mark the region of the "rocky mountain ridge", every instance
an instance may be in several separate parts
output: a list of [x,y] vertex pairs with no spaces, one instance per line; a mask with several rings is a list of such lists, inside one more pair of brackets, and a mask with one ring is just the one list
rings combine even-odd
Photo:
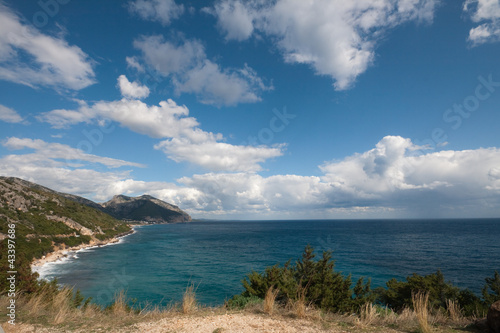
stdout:
[[[134,232],[129,224],[130,220],[157,223],[186,222],[192,218],[178,207],[149,196],[134,198],[123,196],[117,196],[102,205],[81,197],[55,191],[46,187],[18,178],[0,176],[0,242],[13,232],[15,236],[16,248],[19,265],[26,268],[25,272],[29,272],[28,265],[33,261],[69,248],[77,248],[81,246],[100,245],[116,241],[118,237]],[[7,267],[6,256],[0,255],[0,267]],[[6,242],[2,241],[0,247],[4,253]],[[33,278],[30,274],[25,273],[26,281]]]
[[[0,177],[0,209],[3,205],[10,206],[15,210],[26,212],[32,207],[37,208],[34,202],[40,200],[43,202],[48,201],[42,193],[48,193],[54,198],[50,199],[58,205],[61,205],[61,200],[56,197],[61,197],[80,204],[96,209],[117,219],[129,221],[143,221],[153,223],[164,223],[187,222],[191,222],[191,217],[177,206],[168,203],[148,195],[144,195],[137,197],[130,197],[123,195],[116,195],[110,200],[100,204],[79,196],[58,192],[38,184],[21,179],[12,177]],[[81,230],[87,235],[91,234],[87,229],[71,219],[54,216],[49,211],[47,215],[48,219],[60,221],[66,224],[71,228]]]
[[126,220],[130,220],[143,221],[153,223],[189,222],[191,221],[191,217],[177,206],[168,203],[148,195],[144,195],[137,197],[130,197],[123,195],[116,195],[110,200],[101,204],[105,211],[116,218]]

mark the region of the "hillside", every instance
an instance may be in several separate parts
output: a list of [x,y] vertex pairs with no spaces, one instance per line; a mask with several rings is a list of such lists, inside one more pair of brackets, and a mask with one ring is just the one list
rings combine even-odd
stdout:
[[118,195],[113,197],[110,201],[103,203],[102,206],[108,213],[116,218],[126,220],[145,221],[153,223],[188,222],[191,222],[191,217],[176,206],[165,202],[148,195],[145,195],[135,198],[122,195]]
[[191,217],[176,206],[167,203],[147,195],[136,198],[119,195],[104,204],[99,204],[87,199],[66,193],[61,193],[31,182],[16,178],[0,177],[0,240],[5,239],[8,232],[8,224],[16,221],[16,236],[19,250],[23,256],[30,260],[41,257],[57,249],[91,243],[97,243],[131,232],[131,228],[122,220],[147,221],[157,223],[182,222],[191,221]]
[[0,223],[0,239],[4,239],[8,233],[7,224],[16,222],[16,238],[18,251],[28,259],[38,258],[59,247],[74,246],[85,243],[98,242],[132,231],[128,225],[99,210],[80,203],[50,189],[30,182],[15,178],[0,177],[0,220],[7,223]]

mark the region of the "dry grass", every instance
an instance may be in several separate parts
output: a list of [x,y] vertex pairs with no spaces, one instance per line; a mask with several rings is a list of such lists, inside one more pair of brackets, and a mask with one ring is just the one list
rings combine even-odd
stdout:
[[121,291],[115,294],[114,297],[114,302],[111,307],[111,312],[114,316],[119,317],[121,317],[129,315],[131,311],[130,307],[127,305],[125,292],[122,289]]
[[301,287],[300,284],[297,293],[297,300],[294,301],[292,306],[294,314],[298,317],[303,319],[306,315],[306,311],[307,307],[306,302],[306,294],[308,286],[304,287]]
[[33,295],[29,298],[25,308],[28,310],[29,315],[33,316],[40,313],[45,310],[45,307],[47,302],[47,298],[49,297],[48,293],[47,288],[44,288],[39,294]]
[[463,318],[461,310],[459,305],[452,300],[448,300],[446,301],[447,309],[450,319],[454,322],[460,322],[462,319]]
[[415,314],[417,318],[419,327],[422,333],[430,333],[431,331],[428,318],[429,318],[428,302],[429,294],[427,293],[422,293],[421,292],[412,295],[412,300]]
[[266,295],[263,304],[263,309],[265,313],[272,314],[274,311],[276,298],[279,292],[279,289],[272,286],[267,290]]
[[191,285],[187,287],[185,292],[183,296],[182,307],[182,311],[184,314],[188,314],[194,312],[196,309],[197,302],[196,300],[196,296],[195,292],[194,285],[191,284]]
[[67,288],[63,288],[60,292],[55,295],[52,301],[51,307],[55,310],[55,314],[52,320],[53,324],[57,325],[71,320],[74,315],[73,310],[71,305],[71,301],[73,293],[72,289]]
[[360,314],[360,319],[363,324],[367,325],[371,325],[377,321],[378,317],[378,315],[376,309],[373,305],[372,303],[366,303],[361,307]]
[[[417,327],[421,333],[430,333],[435,322],[435,330],[441,332],[457,332],[453,329],[471,324],[471,319],[463,316],[457,304],[451,301],[447,301],[447,313],[443,311],[430,314],[428,307],[428,294],[417,294],[413,295],[414,310],[407,308],[397,314],[389,309],[368,303],[362,307],[359,315],[346,315],[326,313],[318,309],[308,308],[304,293],[299,293],[296,301],[290,303],[285,307],[280,307],[275,301],[279,290],[275,288],[269,288],[264,301],[244,310],[228,310],[222,307],[216,308],[205,308],[196,305],[195,286],[191,285],[186,288],[181,306],[177,303],[164,307],[148,304],[144,305],[140,310],[135,311],[129,307],[126,295],[123,291],[116,294],[113,304],[105,309],[95,304],[89,304],[84,307],[76,308],[73,303],[73,293],[71,289],[64,288],[57,292],[48,290],[34,296],[20,295],[16,303],[19,307],[19,317],[28,322],[47,329],[61,329],[69,332],[75,330],[82,331],[126,331],[134,325],[138,325],[145,322],[154,323],[165,319],[170,320],[178,317],[180,313],[190,313],[185,318],[198,318],[220,314],[244,313],[258,315],[262,315],[262,311],[273,316],[272,318],[298,319],[322,326],[325,330],[330,329],[339,329],[350,332],[382,332],[393,331],[415,332]],[[0,296],[0,305],[3,309],[7,299]],[[1,316],[5,312],[0,309]],[[267,320],[271,318],[262,316]]]

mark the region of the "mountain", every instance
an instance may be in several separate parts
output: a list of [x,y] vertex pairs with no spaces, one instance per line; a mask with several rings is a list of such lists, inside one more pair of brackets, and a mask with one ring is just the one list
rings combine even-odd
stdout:
[[[90,205],[79,203],[74,196],[62,194],[45,187],[17,178],[0,177],[0,240],[2,240],[0,247],[6,246],[5,240],[9,234],[15,234],[16,262],[29,264],[33,259],[42,257],[51,252],[70,247],[86,244],[100,244],[119,236],[132,232],[131,227],[125,223],[94,207],[97,204]],[[3,247],[0,257],[2,267],[6,264],[4,254],[8,252]],[[80,198],[83,203],[86,199]]]
[[[101,205],[85,198],[58,192],[37,184],[17,178],[9,177],[0,177],[0,242],[0,249],[4,244],[11,225],[15,224],[15,232],[18,254],[30,261],[34,258],[39,258],[58,249],[86,244],[97,244],[104,243],[116,237],[132,232],[131,228],[124,220],[135,220],[162,223],[191,221],[191,217],[176,206],[164,202],[150,196],[143,196],[136,198],[132,198],[120,195]],[[2,255],[7,252],[0,252],[0,259],[6,259]]]
[[139,197],[130,197],[122,195],[116,195],[109,201],[101,204],[105,211],[116,218],[126,220],[145,221],[155,223],[184,222],[191,222],[191,217],[183,211],[179,207],[170,204],[148,195],[144,195]]

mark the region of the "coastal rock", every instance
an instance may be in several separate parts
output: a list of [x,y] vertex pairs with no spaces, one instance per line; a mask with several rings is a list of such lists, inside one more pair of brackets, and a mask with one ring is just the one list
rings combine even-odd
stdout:
[[500,333],[500,301],[497,301],[490,306],[487,316],[487,323],[491,333]]
[[76,230],[82,235],[86,235],[91,236],[94,234],[93,231],[83,226],[75,221],[71,219],[66,217],[52,216],[49,215],[45,217],[49,220],[53,220],[61,222],[65,224],[69,227]]

